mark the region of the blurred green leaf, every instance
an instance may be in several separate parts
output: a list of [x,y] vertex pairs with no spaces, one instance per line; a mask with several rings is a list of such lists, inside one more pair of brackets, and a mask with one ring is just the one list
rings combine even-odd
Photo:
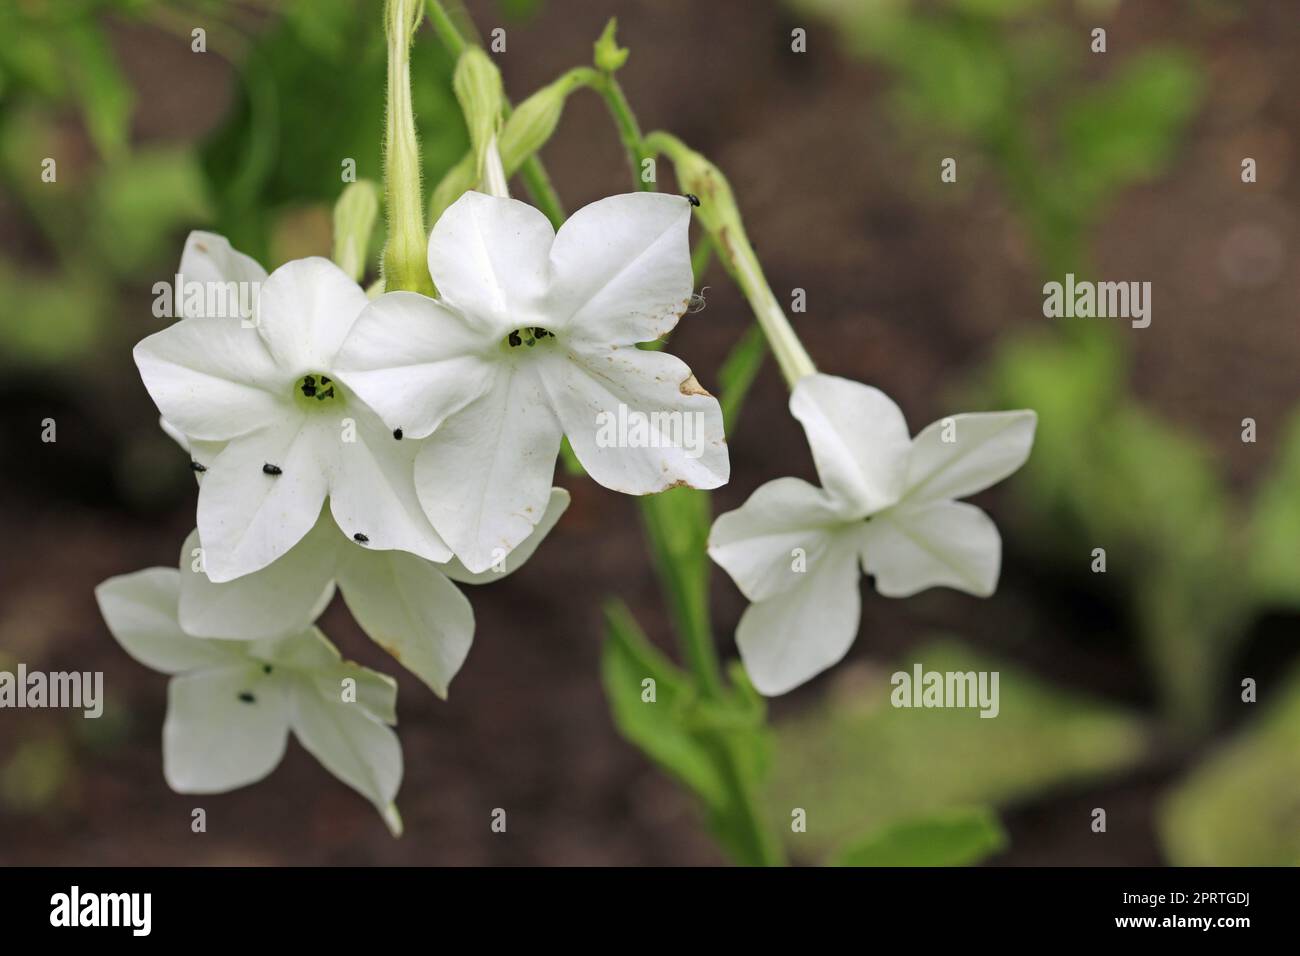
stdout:
[[784,808],[783,829],[788,832],[789,807],[807,810],[808,832],[788,837],[790,849],[808,859],[820,859],[860,835],[867,826],[878,828],[953,807],[999,805],[1071,783],[1091,781],[1131,766],[1145,749],[1146,730],[1135,717],[1119,709],[1046,684],[1029,675],[949,640],[920,647],[898,666],[908,671],[916,661],[933,671],[999,671],[1000,712],[995,719],[980,718],[974,709],[897,709],[890,705],[890,672],[840,670],[840,684],[807,711],[776,726],[769,806]]
[[1300,671],[1294,671],[1283,681],[1260,680],[1259,703],[1239,706],[1266,708],[1259,720],[1223,746],[1175,786],[1161,805],[1157,822],[1169,862],[1182,866],[1300,866]]
[[1093,210],[1120,189],[1136,181],[1154,176],[1169,164],[1181,134],[1200,101],[1202,81],[1194,60],[1179,50],[1148,51],[1123,63],[1112,76],[1070,100],[1064,107],[1060,122],[1060,154],[1070,173],[1070,198],[1080,209]]
[[101,29],[93,22],[82,21],[69,23],[62,38],[62,61],[67,64],[74,83],[74,94],[93,142],[102,157],[109,161],[120,159],[127,150],[133,99],[133,93],[119,68],[113,52]]
[[[354,161],[356,178],[382,179],[381,151],[386,80],[386,57],[382,18],[375,6],[342,0],[317,0],[291,8],[291,15],[262,34],[241,70],[243,92],[230,118],[203,148],[202,163],[216,202],[218,230],[242,250],[268,264],[267,225],[278,208],[310,202],[334,203],[344,185],[344,161]],[[451,86],[452,63],[428,30],[420,31],[411,50],[412,100],[420,135],[425,184],[434,184],[465,154],[469,142]]]
[[[698,699],[692,678],[651,645],[624,604],[611,600],[605,606],[606,634],[601,665],[602,681],[615,723],[622,735],[703,800],[707,806],[717,808],[725,802],[725,787],[707,749],[686,725],[686,709]],[[648,678],[655,682],[655,701],[643,701],[643,682]]]
[[767,354],[766,339],[760,327],[755,324],[750,327],[729,353],[718,373],[719,399],[722,410],[725,432],[730,433],[734,429],[745,400]]
[[852,843],[833,858],[831,865],[861,867],[920,866],[963,866],[975,864],[1005,848],[1007,839],[995,813],[985,807],[974,808],[955,808],[915,819],[906,820],[872,833]]
[[1265,478],[1256,494],[1249,525],[1248,569],[1252,594],[1260,603],[1292,607],[1300,603],[1300,413],[1296,413],[1288,424],[1278,460]]
[[63,275],[44,276],[16,270],[0,260],[0,300],[6,304],[0,311],[0,368],[54,367],[74,360],[88,353],[98,339],[99,331],[106,325],[113,296],[112,286],[97,272],[85,270]]
[[164,148],[135,153],[128,159],[105,167],[96,185],[91,227],[96,246],[119,273],[128,274],[167,258],[167,252],[173,249],[176,233],[209,220],[211,215],[205,182],[193,153],[185,149]]
[[672,612],[674,625],[685,639],[713,642],[710,620],[708,587],[711,564],[707,554],[707,542],[711,521],[711,502],[708,493],[682,485],[657,494],[642,496],[638,501],[657,573]]

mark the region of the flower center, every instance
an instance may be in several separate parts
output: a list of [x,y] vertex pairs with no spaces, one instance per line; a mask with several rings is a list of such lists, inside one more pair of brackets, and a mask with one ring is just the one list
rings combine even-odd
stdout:
[[310,373],[303,376],[294,386],[294,397],[300,402],[312,407],[330,406],[335,407],[343,398],[339,385],[330,377],[320,373]]
[[522,327],[510,332],[505,341],[506,345],[511,348],[523,346],[532,347],[542,340],[548,337],[554,338],[554,334],[542,327]]

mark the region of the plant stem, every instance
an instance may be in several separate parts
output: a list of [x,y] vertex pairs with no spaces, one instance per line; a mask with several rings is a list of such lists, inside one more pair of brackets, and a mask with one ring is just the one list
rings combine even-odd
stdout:
[[590,85],[602,96],[615,123],[628,158],[634,183],[639,191],[655,191],[654,179],[647,180],[643,174],[644,162],[650,156],[645,150],[639,124],[621,87],[615,76],[609,73],[599,73]]
[[[672,603],[681,653],[698,684],[703,698],[726,704],[734,695],[724,682],[711,625],[708,598],[709,565],[706,554],[711,501],[706,492],[682,488],[641,499],[642,511],[664,589]],[[730,818],[720,830],[726,834],[728,846],[739,862],[751,865],[778,866],[786,864],[780,840],[769,828],[741,749],[744,745],[734,734],[720,731],[712,735],[709,749],[728,790]],[[613,74],[604,74],[602,83],[595,87],[601,92],[617,125],[639,190],[654,191],[657,184],[640,176],[642,160],[649,156],[634,114]],[[673,495],[693,495],[700,503],[691,523],[704,533],[675,541],[667,521]],[[710,242],[705,241],[701,260],[692,263],[702,269],[708,260]]]
[[411,99],[410,76],[410,44],[422,14],[420,0],[387,0],[385,18],[388,62],[387,75],[387,107],[384,158],[384,191],[388,228],[388,237],[383,256],[383,269],[386,291],[409,290],[432,296],[435,292],[426,259],[427,236],[424,229],[419,150]]
[[673,162],[680,187],[695,194],[701,203],[698,217],[716,244],[718,253],[729,273],[745,295],[790,388],[805,376],[815,373],[816,369],[772,291],[749,241],[728,183],[716,166],[671,134],[657,130],[644,137],[641,147],[649,155],[665,154]]

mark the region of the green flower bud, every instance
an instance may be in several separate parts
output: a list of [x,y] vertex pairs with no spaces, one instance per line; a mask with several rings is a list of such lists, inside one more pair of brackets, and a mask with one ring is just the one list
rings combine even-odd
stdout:
[[498,133],[504,97],[502,81],[498,68],[482,48],[469,45],[458,60],[453,77],[453,87],[466,121],[475,157],[475,169],[481,173],[488,145]]
[[500,139],[501,158],[507,175],[512,175],[550,139],[561,117],[568,95],[581,86],[588,85],[597,77],[589,68],[576,68],[536,92],[517,106],[504,125]]
[[364,275],[370,243],[379,209],[379,189],[373,181],[362,179],[347,185],[336,202],[333,212],[333,260],[356,282]]
[[619,47],[616,42],[615,35],[617,24],[617,18],[611,18],[607,24],[599,39],[594,43],[594,62],[597,69],[605,73],[614,73],[624,65],[630,53],[629,49]]

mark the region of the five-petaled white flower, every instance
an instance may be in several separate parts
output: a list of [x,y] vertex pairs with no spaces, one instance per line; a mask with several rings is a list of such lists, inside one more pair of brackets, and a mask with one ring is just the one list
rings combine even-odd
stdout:
[[522,566],[567,508],[570,496],[564,489],[554,488],[541,521],[530,536],[489,570],[474,575],[455,559],[440,565],[399,550],[378,551],[351,542],[339,531],[327,509],[323,509],[315,526],[287,553],[262,570],[226,583],[214,583],[203,571],[203,554],[197,530],[185,540],[180,557],[179,622],[186,632],[198,637],[237,640],[267,639],[291,633],[305,621],[314,621],[329,603],[337,586],[357,623],[374,640],[441,697],[446,698],[449,685],[466,658],[474,636],[474,616],[469,601],[453,583],[482,584],[498,580]]
[[[682,197],[645,193],[609,197],[577,211],[556,234],[541,212],[522,202],[469,191],[446,210],[429,235],[428,262],[440,299],[394,291],[372,302],[352,328],[331,367],[388,425],[424,441],[415,460],[415,481],[425,514],[466,567],[477,572],[524,539],[543,515],[563,434],[590,476],[607,488],[633,494],[649,494],[680,484],[711,489],[727,482],[729,467],[719,403],[699,386],[686,364],[663,352],[636,348],[669,332],[689,304],[693,286],[688,239],[690,204]],[[601,442],[599,433],[607,417],[634,418],[650,429],[650,442]],[[686,426],[703,438],[690,448],[675,439]]]
[[737,641],[745,667],[758,691],[770,696],[787,692],[843,658],[856,635],[860,619],[859,562],[884,597],[905,597],[932,586],[946,586],[984,597],[994,593],[1000,569],[1001,539],[991,519],[976,506],[953,500],[980,491],[1010,475],[1028,459],[1037,418],[1031,410],[957,415],[932,423],[911,440],[902,413],[893,401],[875,387],[816,373],[797,382],[790,401],[791,412],[804,426],[822,489],[795,478],[781,478],[759,487],[743,506],[716,519],[708,550],[752,603],[738,624]]
[[291,261],[267,277],[253,260],[236,252],[221,237],[193,234],[182,259],[181,273],[202,283],[261,282],[254,322],[236,321],[234,315],[185,318],[140,342],[133,351],[145,385],[167,423],[207,457],[196,517],[209,577],[220,583],[257,571],[284,554],[315,525],[326,497],[337,524],[348,536],[375,549],[401,549],[441,563],[452,554],[422,512],[411,475],[418,447],[382,422],[333,372],[334,354],[368,301],[362,289],[334,264],[320,257]]
[[175,569],[153,568],[105,580],[95,591],[107,627],[130,656],[146,666],[171,676],[163,735],[163,770],[168,786],[180,793],[221,793],[264,779],[283,759],[290,729],[327,770],[373,803],[395,835],[401,831],[401,821],[393,802],[402,778],[402,753],[394,731],[396,686],[390,677],[342,660],[338,650],[306,619],[300,618],[285,636],[255,641],[208,640],[189,635],[180,628],[177,615],[181,576]]

